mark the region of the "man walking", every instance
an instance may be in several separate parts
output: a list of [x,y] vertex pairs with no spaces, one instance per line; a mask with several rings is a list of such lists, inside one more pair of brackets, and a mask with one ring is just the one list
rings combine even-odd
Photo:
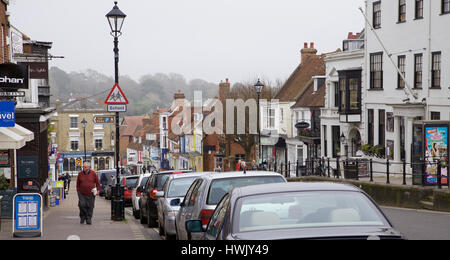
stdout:
[[92,223],[92,219],[95,202],[95,197],[100,190],[101,186],[96,172],[91,170],[88,162],[83,163],[83,170],[78,174],[77,183],[77,189],[79,200],[78,204],[80,212],[80,223],[83,224],[86,220],[86,224],[91,225]]

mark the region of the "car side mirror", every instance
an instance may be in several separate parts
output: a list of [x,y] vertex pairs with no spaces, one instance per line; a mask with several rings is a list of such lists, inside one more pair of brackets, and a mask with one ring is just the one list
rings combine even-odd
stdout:
[[157,198],[164,197],[164,191],[159,191],[155,193],[155,195]]
[[179,199],[174,199],[170,201],[170,206],[179,206],[181,202],[181,199],[177,198]]
[[143,187],[139,187],[137,188],[137,192],[138,192],[142,193],[143,191]]
[[201,220],[188,220],[190,221],[186,221],[185,226],[186,226],[186,230],[191,233],[195,233],[204,232],[202,225],[202,224]]

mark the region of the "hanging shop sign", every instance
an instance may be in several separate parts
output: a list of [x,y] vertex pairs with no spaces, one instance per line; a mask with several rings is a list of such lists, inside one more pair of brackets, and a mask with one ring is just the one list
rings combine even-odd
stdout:
[[15,127],[15,102],[11,101],[1,101],[0,104],[0,127]]
[[13,91],[17,89],[28,89],[29,73],[28,66],[21,64],[8,63],[0,64],[0,89],[5,90],[9,90]]
[[29,67],[29,78],[32,79],[47,79],[49,78],[48,67],[48,63],[46,62],[32,62],[28,63],[18,63]]
[[299,122],[295,124],[295,127],[298,129],[305,129],[310,128],[310,124],[307,122],[306,122],[302,121],[304,122]]

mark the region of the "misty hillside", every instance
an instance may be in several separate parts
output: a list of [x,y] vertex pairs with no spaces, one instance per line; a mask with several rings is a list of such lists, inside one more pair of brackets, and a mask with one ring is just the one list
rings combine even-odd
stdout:
[[[218,95],[218,88],[217,84],[207,82],[200,79],[196,79],[189,82],[181,75],[173,73],[168,75],[160,73],[153,75],[145,75],[137,82],[126,76],[120,76],[120,86],[129,101],[128,110],[127,115],[139,115],[151,113],[158,108],[165,108],[170,106],[173,99],[173,95],[180,90],[185,94],[186,98],[192,101],[196,90],[202,91],[203,99],[210,98]],[[82,96],[94,96],[101,100],[105,100],[114,83],[114,79],[93,70],[89,70],[81,72],[72,72],[68,73],[56,67],[50,68],[50,83],[52,95],[51,102],[54,104],[56,100],[67,101],[71,96],[75,98]]]

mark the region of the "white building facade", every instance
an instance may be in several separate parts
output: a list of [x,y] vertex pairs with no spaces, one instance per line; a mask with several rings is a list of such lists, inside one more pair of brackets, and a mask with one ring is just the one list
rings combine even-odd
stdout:
[[[450,23],[450,2],[443,0],[426,1],[418,0],[386,0],[382,1],[368,0],[366,4],[366,17],[367,15],[365,42],[365,68],[363,78],[365,78],[363,99],[365,107],[363,118],[364,124],[363,143],[371,145],[378,145],[386,147],[386,156],[392,158],[394,163],[401,163],[404,159],[409,164],[414,156],[419,156],[412,153],[413,133],[413,124],[422,120],[450,120],[450,44],[450,34],[448,30]],[[412,171],[409,166],[408,172]]]

